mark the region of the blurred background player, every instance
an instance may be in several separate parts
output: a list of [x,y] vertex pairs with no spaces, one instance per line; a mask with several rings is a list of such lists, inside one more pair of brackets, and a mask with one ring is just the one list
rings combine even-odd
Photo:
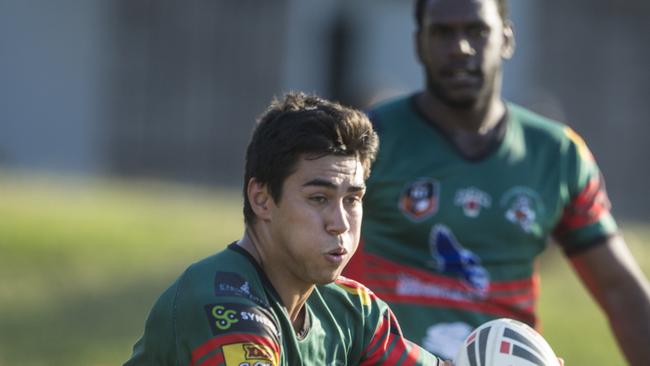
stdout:
[[436,357],[403,338],[393,315],[387,305],[357,282],[338,277],[359,243],[365,182],[377,148],[377,137],[364,113],[319,98],[291,92],[283,100],[275,101],[260,119],[246,153],[244,200],[245,232],[242,239],[220,252],[190,266],[158,300],[151,311],[142,338],[136,343],[132,357],[125,365],[402,365],[444,365]]
[[380,138],[381,147],[368,183],[361,247],[345,273],[369,286],[378,296],[391,304],[407,336],[437,354],[449,358],[448,350],[455,350],[471,329],[488,320],[506,316],[537,326],[535,308],[539,288],[534,262],[552,237],[562,248],[573,268],[605,313],[629,364],[642,365],[650,361],[650,286],[630,254],[614,220],[599,168],[582,138],[565,125],[547,119],[502,99],[502,62],[513,55],[515,42],[505,0],[418,0],[415,11],[416,22],[415,47],[426,77],[424,90],[377,106],[369,112]]

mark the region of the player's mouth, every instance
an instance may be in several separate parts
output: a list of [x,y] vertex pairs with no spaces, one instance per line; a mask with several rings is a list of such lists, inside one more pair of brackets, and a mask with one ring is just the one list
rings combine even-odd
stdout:
[[442,78],[455,85],[462,86],[468,86],[477,84],[481,81],[482,77],[480,70],[474,68],[464,67],[449,67],[442,69],[440,74]]
[[338,248],[325,252],[325,258],[330,262],[334,264],[341,264],[344,260],[348,253],[348,251],[343,247],[336,247]]

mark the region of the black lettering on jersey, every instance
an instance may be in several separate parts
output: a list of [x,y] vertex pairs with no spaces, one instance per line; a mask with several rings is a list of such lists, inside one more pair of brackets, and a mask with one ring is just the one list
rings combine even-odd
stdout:
[[274,337],[272,338],[280,337],[279,327],[275,321],[271,312],[264,308],[235,303],[217,303],[215,304],[207,304],[204,308],[213,334],[216,335],[227,333],[249,333]]
[[268,301],[260,297],[254,290],[250,288],[250,283],[243,277],[237,273],[229,272],[216,272],[215,277],[215,295],[220,296],[232,296],[245,298],[261,306],[268,308],[269,306]]

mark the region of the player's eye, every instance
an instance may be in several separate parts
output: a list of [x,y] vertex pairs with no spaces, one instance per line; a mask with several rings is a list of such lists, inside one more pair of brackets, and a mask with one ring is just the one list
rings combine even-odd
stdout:
[[450,38],[453,34],[453,29],[449,27],[437,25],[436,25],[428,27],[428,31],[429,35],[433,37],[444,38],[442,39]]
[[314,196],[310,196],[309,199],[312,202],[318,204],[322,204],[327,203],[327,198],[324,196],[320,195],[316,195]]
[[360,204],[362,201],[362,197],[360,196],[354,195],[352,196],[348,196],[344,198],[344,203],[350,205]]
[[489,35],[490,29],[484,25],[480,24],[476,24],[468,28],[467,33],[469,37],[476,38],[487,38]]

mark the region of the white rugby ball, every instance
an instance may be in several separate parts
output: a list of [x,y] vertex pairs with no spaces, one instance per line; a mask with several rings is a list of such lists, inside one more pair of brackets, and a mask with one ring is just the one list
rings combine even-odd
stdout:
[[521,322],[506,318],[502,318],[486,322],[477,328],[465,339],[454,360],[454,366],[559,366],[559,362],[551,347],[543,337],[531,327]]

